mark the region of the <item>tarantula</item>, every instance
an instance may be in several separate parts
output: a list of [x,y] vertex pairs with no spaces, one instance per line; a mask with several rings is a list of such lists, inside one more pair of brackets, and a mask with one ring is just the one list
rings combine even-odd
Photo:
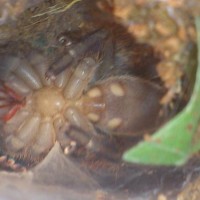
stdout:
[[[132,136],[155,127],[158,119],[160,108],[159,101],[163,94],[163,90],[155,84],[141,78],[127,75],[115,76],[98,81],[93,85],[92,80],[98,70],[98,64],[96,60],[91,57],[84,57],[77,61],[76,57],[81,58],[84,53],[95,43],[98,31],[89,36],[89,38],[82,41],[74,46],[59,62],[54,65],[55,69],[49,68],[49,64],[45,57],[36,52],[32,53],[26,58],[21,58],[11,55],[1,55],[1,77],[2,81],[0,93],[2,135],[3,141],[3,148],[7,154],[20,157],[29,157],[35,159],[47,153],[52,147],[57,139],[60,143],[65,146],[65,153],[69,152],[69,147],[78,144],[85,145],[90,148],[99,149],[98,138],[103,137],[98,130],[105,135],[113,135]],[[72,63],[76,63],[77,67],[71,67]],[[63,43],[63,37],[58,39]],[[69,40],[65,45],[69,46]],[[62,73],[57,73],[61,69]]]
[[[156,55],[149,45],[139,43],[127,33],[126,28],[116,23],[113,18],[101,12],[97,18],[93,16],[98,12],[91,6],[99,0],[84,0],[71,7],[72,11],[62,13],[49,29],[41,33],[55,33],[57,40],[47,44],[52,44],[56,51],[48,57],[42,45],[42,49],[34,47],[35,37],[28,42],[28,48],[20,48],[22,43],[27,41],[19,40],[15,43],[9,42],[7,46],[1,46],[0,61],[0,154],[0,169],[18,171],[30,169],[28,173],[18,174],[1,172],[1,196],[6,192],[10,199],[10,193],[15,199],[17,194],[38,197],[38,192],[44,198],[54,198],[58,196],[63,199],[77,193],[83,198],[88,199],[88,193],[105,189],[106,193],[112,190],[117,199],[134,198],[136,193],[140,195],[152,191],[154,198],[169,186],[171,194],[174,190],[182,187],[191,177],[191,167],[198,166],[199,162],[190,164],[185,168],[158,168],[125,163],[120,159],[124,149],[123,144],[125,137],[125,149],[130,139],[131,145],[145,134],[150,133],[161,124],[160,110],[161,110],[160,100],[165,92],[163,86],[156,79],[155,67],[161,57]],[[74,20],[80,18],[79,12],[85,16],[85,21],[75,23]],[[85,7],[94,12],[84,11]],[[66,156],[61,151],[60,146],[62,147]],[[94,194],[90,199],[95,199]],[[125,193],[123,198],[121,192]],[[37,29],[32,29],[35,33]],[[9,192],[14,188],[14,192]],[[97,199],[105,198],[101,196]],[[82,25],[86,26],[85,30]]]
[[[159,116],[161,107],[160,100],[164,93],[164,91],[162,87],[150,81],[147,74],[151,77],[147,71],[151,71],[153,63],[149,67],[145,67],[150,63],[145,63],[143,67],[134,66],[138,61],[132,62],[131,58],[137,58],[138,54],[130,53],[131,46],[129,41],[124,42],[116,40],[123,36],[119,35],[122,31],[125,37],[129,37],[122,26],[112,22],[112,30],[105,27],[101,27],[75,37],[76,34],[71,31],[59,33],[57,37],[57,45],[63,49],[62,56],[51,64],[48,58],[37,51],[33,51],[24,56],[1,54],[0,58],[1,62],[0,71],[1,84],[0,93],[0,105],[2,149],[4,153],[14,157],[37,161],[44,157],[58,140],[66,153],[71,153],[78,146],[84,146],[96,152],[106,152],[106,147],[103,141],[108,140],[111,138],[141,135],[159,125]],[[139,50],[139,55],[143,55],[141,50],[147,51],[148,47],[144,45],[136,45]],[[142,61],[145,54],[138,59]]]

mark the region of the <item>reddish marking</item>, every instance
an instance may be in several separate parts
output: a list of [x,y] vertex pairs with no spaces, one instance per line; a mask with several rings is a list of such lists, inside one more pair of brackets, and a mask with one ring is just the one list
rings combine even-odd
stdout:
[[7,94],[12,98],[18,101],[21,101],[22,99],[23,98],[12,89],[4,84],[4,88],[5,88]]
[[12,118],[21,107],[25,105],[25,101],[23,99],[23,97],[22,97],[18,94],[11,88],[4,83],[2,83],[3,88],[0,88],[0,92],[1,92],[7,95],[5,96],[7,97],[1,97],[0,100],[7,100],[8,102],[7,104],[0,106],[0,108],[10,107],[12,108],[8,111],[9,112],[2,117],[2,118],[4,122],[6,122]]
[[8,113],[3,116],[3,120],[6,122],[12,118],[16,113],[20,108],[21,110],[22,105],[18,104],[16,105],[15,105],[10,109]]
[[8,104],[6,105],[1,105],[0,108],[3,108],[11,106]]

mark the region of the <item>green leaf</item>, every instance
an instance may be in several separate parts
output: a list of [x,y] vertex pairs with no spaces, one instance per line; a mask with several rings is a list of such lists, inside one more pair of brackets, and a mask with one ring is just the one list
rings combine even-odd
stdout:
[[198,38],[197,37],[198,45],[198,67],[196,75],[196,80],[193,93],[191,98],[188,104],[183,111],[179,113],[176,117],[155,133],[149,141],[143,141],[123,154],[123,159],[126,161],[140,164],[157,165],[167,165],[165,166],[174,165],[180,165],[185,163],[191,155],[200,149],[200,137],[197,133],[197,128],[200,121],[200,17],[196,17],[196,26]]

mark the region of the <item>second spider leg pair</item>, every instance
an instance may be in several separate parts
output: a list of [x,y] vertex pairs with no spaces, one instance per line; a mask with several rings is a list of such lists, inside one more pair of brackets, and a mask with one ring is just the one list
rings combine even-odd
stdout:
[[107,66],[104,65],[105,71],[108,66],[113,64],[113,54],[114,54],[113,50],[112,41],[109,36],[109,32],[103,29],[98,29],[78,39],[73,37],[75,37],[72,32],[69,36],[69,33],[64,33],[59,35],[58,38],[58,44],[65,47],[64,55],[57,59],[50,67],[46,73],[46,77],[49,78],[53,79],[67,68],[71,67],[71,66],[75,67],[86,57],[90,57],[95,60],[99,62],[98,66],[96,61],[96,65],[97,69],[101,62],[103,62],[105,57],[105,50],[108,54],[109,51],[109,59],[107,55],[106,58]]

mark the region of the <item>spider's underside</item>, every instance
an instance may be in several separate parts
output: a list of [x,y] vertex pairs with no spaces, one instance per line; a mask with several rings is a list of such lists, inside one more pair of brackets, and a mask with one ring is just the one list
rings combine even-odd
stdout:
[[[155,177],[161,177],[163,170],[159,171],[126,164],[121,161],[121,149],[127,149],[121,146],[119,151],[117,146],[125,137],[125,142],[130,139],[150,133],[160,125],[161,106],[160,101],[164,93],[163,87],[150,81],[155,77],[155,65],[160,61],[148,44],[139,44],[131,37],[127,33],[125,28],[114,21],[112,17],[108,18],[101,13],[98,17],[93,16],[97,9],[93,7],[97,1],[87,0],[73,6],[71,11],[65,13],[76,22],[65,21],[61,14],[57,19],[67,30],[55,30],[59,44],[64,50],[53,63],[49,61],[49,57],[34,48],[30,48],[30,52],[22,53],[4,53],[0,55],[0,77],[1,81],[0,92],[1,140],[1,152],[19,161],[25,161],[25,167],[29,167],[32,163],[37,166],[33,168],[25,176],[25,183],[33,178],[33,185],[37,182],[46,186],[53,185],[68,187],[83,187],[91,189],[101,188],[99,184],[104,187],[119,189],[128,187],[129,182],[134,182],[133,187],[136,192],[138,187],[143,192],[141,185],[145,185],[151,188],[151,184],[146,183],[147,179],[153,181],[152,187],[162,187]],[[83,15],[89,14],[85,17],[87,21],[86,25],[92,21],[92,29],[81,32],[79,27],[80,23],[75,21],[81,10],[87,8]],[[92,157],[88,156],[88,151],[93,152]],[[176,170],[171,169],[171,173],[176,175]],[[142,184],[137,184],[137,180],[141,180]],[[116,161],[114,156],[119,153]],[[82,33],[75,38],[76,33]],[[105,159],[109,154],[109,160]],[[95,195],[90,199],[96,199]],[[83,147],[87,149],[82,152]],[[183,176],[181,171],[181,182]],[[72,153],[72,157],[67,155]],[[22,186],[26,188],[28,184]]]
[[[2,79],[1,92],[1,122],[2,130],[1,135],[3,139],[3,148],[6,154],[16,157],[36,160],[48,153],[57,139],[65,149],[65,153],[68,153],[69,144],[82,145],[95,150],[100,151],[98,143],[98,138],[109,137],[113,135],[132,136],[140,134],[147,130],[156,127],[160,109],[159,101],[163,94],[162,88],[150,82],[139,78],[126,75],[120,76],[114,76],[98,82],[91,84],[90,83],[95,73],[97,63],[91,58],[85,58],[80,62],[76,68],[67,68],[53,79],[47,79],[46,74],[49,67],[47,60],[42,56],[37,53],[33,53],[27,58],[19,58],[15,56],[1,55],[1,61],[2,71],[1,75]],[[97,133],[100,129],[101,134]]]

